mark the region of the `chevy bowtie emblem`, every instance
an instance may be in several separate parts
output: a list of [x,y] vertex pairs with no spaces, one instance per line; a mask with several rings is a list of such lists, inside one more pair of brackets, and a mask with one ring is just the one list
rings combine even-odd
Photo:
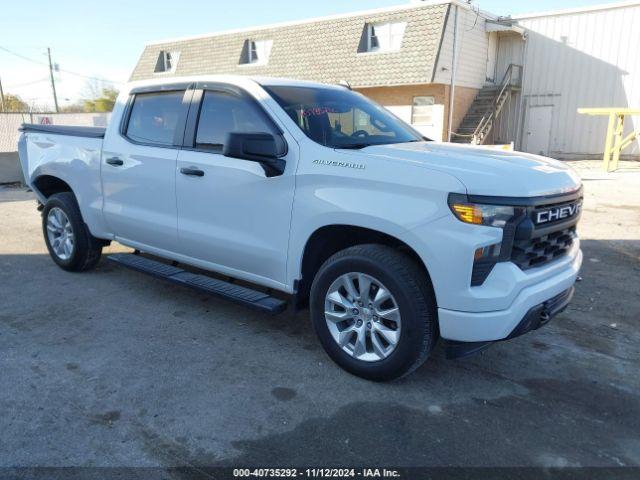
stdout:
[[578,214],[581,208],[581,203],[576,203],[558,207],[554,207],[542,210],[536,212],[535,217],[535,224],[543,224],[572,217]]

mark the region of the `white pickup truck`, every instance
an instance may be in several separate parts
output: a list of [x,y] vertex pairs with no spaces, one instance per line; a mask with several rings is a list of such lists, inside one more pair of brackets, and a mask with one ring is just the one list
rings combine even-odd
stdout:
[[25,178],[41,203],[44,238],[53,260],[65,270],[80,271],[97,266],[103,247],[113,240],[135,249],[134,253],[109,256],[120,264],[270,312],[281,312],[289,301],[299,308],[308,305],[316,333],[330,357],[349,372],[372,380],[388,380],[410,373],[427,358],[439,338],[443,340],[449,357],[459,357],[540,327],[569,304],[582,260],[576,229],[583,197],[579,177],[564,163],[539,156],[429,141],[379,105],[345,87],[290,80],[228,76],[201,76],[130,83],[119,95],[108,128],[24,125],[18,147]]

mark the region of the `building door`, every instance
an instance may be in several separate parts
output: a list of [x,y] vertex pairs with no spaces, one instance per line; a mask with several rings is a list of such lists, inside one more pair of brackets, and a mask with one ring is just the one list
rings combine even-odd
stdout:
[[497,32],[490,32],[488,38],[487,58],[486,71],[486,81],[489,83],[495,83],[496,79],[497,52],[498,50],[498,37]]
[[531,153],[541,155],[548,155],[550,142],[553,105],[542,105],[540,106],[529,106],[527,113],[527,117],[525,133],[525,151]]

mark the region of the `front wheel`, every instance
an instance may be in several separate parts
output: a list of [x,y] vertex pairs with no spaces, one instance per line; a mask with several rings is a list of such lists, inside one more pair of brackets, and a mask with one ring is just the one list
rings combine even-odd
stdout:
[[363,378],[380,381],[393,379],[409,374],[424,362],[433,348],[437,338],[437,314],[435,299],[430,281],[425,271],[411,258],[398,250],[382,245],[359,245],[341,251],[329,258],[320,269],[314,280],[311,291],[311,312],[314,328],[323,346],[331,358],[344,369]]
[[103,242],[91,235],[82,218],[75,196],[69,192],[53,194],[45,204],[42,213],[42,225],[46,245],[50,255],[57,265],[67,271],[83,271],[95,267],[100,259],[102,250]]

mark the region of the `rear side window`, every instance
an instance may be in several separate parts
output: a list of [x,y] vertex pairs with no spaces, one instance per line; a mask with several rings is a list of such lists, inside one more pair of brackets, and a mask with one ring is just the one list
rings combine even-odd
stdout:
[[182,99],[185,91],[171,91],[169,92],[160,92],[136,94],[131,109],[126,131],[126,136],[136,142],[166,146],[172,146],[174,142],[174,137],[180,119],[182,108]]
[[231,93],[216,91],[205,91],[201,106],[195,143],[195,147],[215,151],[222,151],[228,134],[232,132],[241,133],[277,133],[271,123],[267,120],[266,115],[255,103],[248,99]]

